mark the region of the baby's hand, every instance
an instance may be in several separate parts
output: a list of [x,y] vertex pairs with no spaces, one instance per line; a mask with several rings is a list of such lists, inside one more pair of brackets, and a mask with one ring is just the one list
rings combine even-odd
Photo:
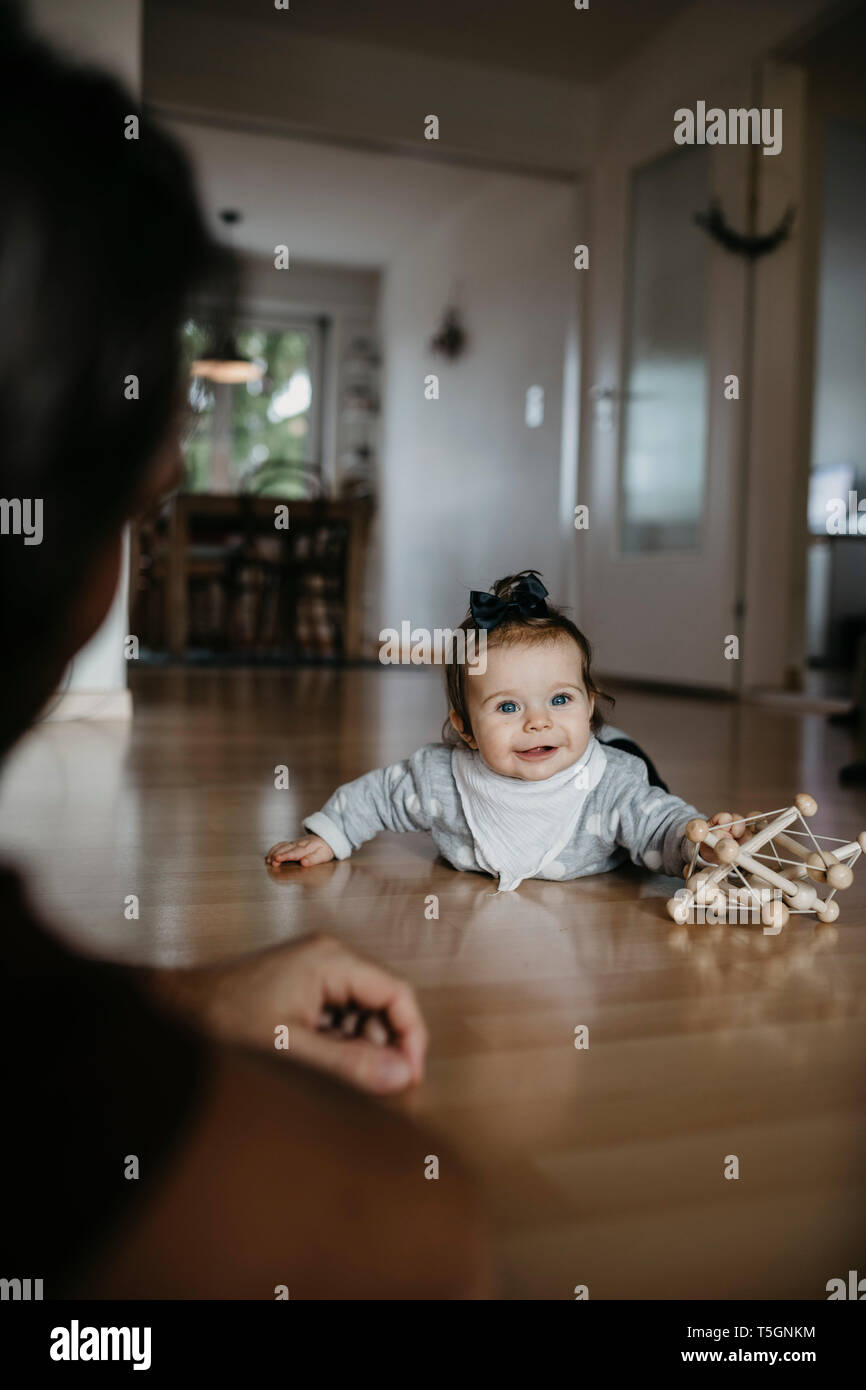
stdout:
[[[744,819],[737,812],[718,812],[707,822],[716,832],[726,836],[730,836],[737,840],[750,838]],[[701,844],[701,856],[712,863],[718,863],[716,852],[709,845]]]
[[309,834],[292,841],[279,842],[270,849],[265,857],[266,864],[272,867],[288,862],[296,861],[304,868],[328,862],[334,858],[334,852],[324,839],[314,834]]

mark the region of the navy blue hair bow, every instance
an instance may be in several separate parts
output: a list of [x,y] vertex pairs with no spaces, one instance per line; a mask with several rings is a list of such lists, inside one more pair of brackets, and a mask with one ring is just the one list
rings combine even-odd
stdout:
[[470,613],[477,627],[489,630],[496,628],[509,616],[515,613],[527,618],[548,616],[548,610],[545,602],[548,592],[542,583],[533,573],[515,583],[510,599],[505,599],[485,591],[470,591]]

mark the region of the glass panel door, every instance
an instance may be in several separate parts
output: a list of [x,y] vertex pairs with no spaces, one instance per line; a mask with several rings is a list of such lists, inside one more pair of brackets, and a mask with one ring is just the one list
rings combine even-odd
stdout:
[[619,550],[624,555],[697,550],[706,497],[708,239],[693,221],[695,212],[707,206],[710,161],[706,148],[680,149],[636,170],[631,177],[630,224],[624,352],[625,360],[619,507]]

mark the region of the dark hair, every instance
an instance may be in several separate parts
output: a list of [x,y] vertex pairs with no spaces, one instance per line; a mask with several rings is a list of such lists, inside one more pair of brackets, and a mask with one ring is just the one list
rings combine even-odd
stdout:
[[[226,295],[234,290],[230,260],[211,238],[202,219],[188,162],[176,143],[140,113],[137,102],[119,83],[103,73],[66,62],[25,32],[16,7],[0,8],[0,499],[42,499],[43,543],[24,545],[22,536],[0,535],[0,649],[12,672],[0,694],[0,748],[5,748],[38,711],[62,654],[69,606],[93,561],[127,517],[155,452],[166,438],[180,388],[180,324],[192,290],[223,280]],[[138,378],[138,399],[126,399],[125,382],[130,375]],[[131,115],[138,119],[137,138],[128,138]]]
[[[487,633],[487,647],[525,643],[542,643],[550,641],[563,632],[574,640],[581,652],[582,676],[587,695],[596,696],[590,723],[591,732],[597,732],[606,721],[600,706],[601,700],[615,704],[614,698],[603,691],[595,684],[591,673],[592,649],[588,639],[566,615],[547,601],[547,616],[539,617],[509,616],[498,626]],[[446,692],[449,704],[461,721],[464,732],[472,735],[466,695],[466,662],[455,660],[445,664]],[[541,577],[538,571],[527,569],[499,580],[492,586],[491,593],[507,601],[511,599],[519,582],[531,574]],[[462,741],[448,719],[443,726],[443,740],[447,743],[458,743]],[[478,632],[472,613],[468,611],[457,630]]]

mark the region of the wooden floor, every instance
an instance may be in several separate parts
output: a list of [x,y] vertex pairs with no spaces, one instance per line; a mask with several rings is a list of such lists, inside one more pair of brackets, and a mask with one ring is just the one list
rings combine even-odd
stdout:
[[[676,929],[663,910],[673,881],[631,869],[570,883],[525,882],[516,894],[493,896],[491,880],[445,867],[424,835],[383,835],[346,862],[270,876],[261,858],[270,843],[290,836],[336,785],[437,738],[444,711],[437,672],[394,669],[342,672],[134,672],[134,724],[43,724],[27,738],[7,770],[0,792],[2,857],[26,867],[37,900],[88,950],[131,961],[175,963],[213,960],[320,928],[334,933],[410,978],[418,988],[433,1036],[427,1082],[396,1104],[451,1136],[479,1174],[496,1230],[505,1296],[565,1300],[583,1283],[593,1298],[824,1298],[827,1279],[866,1269],[864,1068],[866,955],[866,860],[846,894],[837,928],[797,916],[778,938],[751,927]],[[674,790],[707,811],[773,809],[805,789],[818,798],[817,832],[851,837],[866,826],[866,795],[839,790],[835,771],[855,753],[852,738],[820,717],[769,708],[623,692],[615,721],[643,743]],[[140,921],[125,921],[122,902],[131,892],[141,897]],[[290,767],[291,790],[274,791],[275,765]],[[439,895],[440,920],[424,920],[425,896]],[[739,1156],[740,1180],[723,1178],[726,1155]],[[590,1049],[574,1050],[574,1029],[589,1025]]]

